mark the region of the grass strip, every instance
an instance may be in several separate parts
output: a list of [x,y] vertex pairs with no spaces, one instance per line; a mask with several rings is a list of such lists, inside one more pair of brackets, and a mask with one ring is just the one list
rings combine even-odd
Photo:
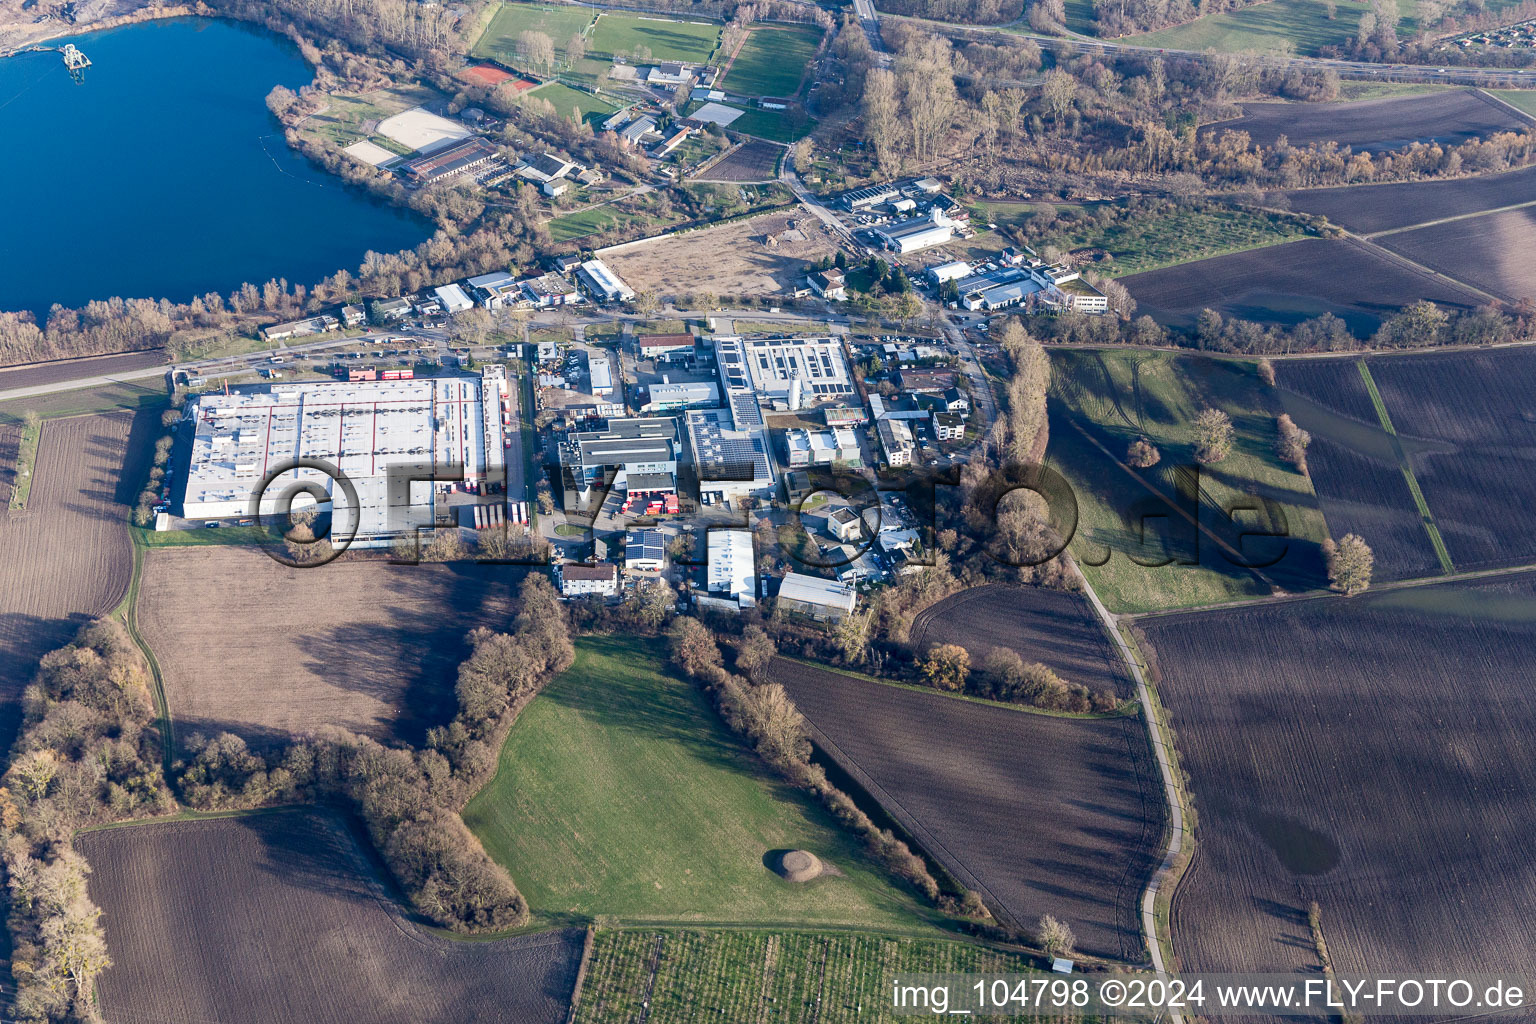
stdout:
[[1384,430],[1389,436],[1400,467],[1415,502],[1421,514],[1421,518],[1444,574],[1449,575],[1454,573],[1455,569],[1432,513],[1417,481],[1383,399],[1364,359],[1359,359],[1357,365]]
[[24,415],[22,433],[18,443],[18,452],[14,477],[15,481],[9,503],[11,509],[23,509],[30,494],[42,430],[42,418],[30,410]]

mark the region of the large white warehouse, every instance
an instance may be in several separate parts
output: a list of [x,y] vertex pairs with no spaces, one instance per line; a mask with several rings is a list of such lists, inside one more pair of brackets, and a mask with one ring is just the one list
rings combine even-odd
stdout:
[[[187,519],[214,519],[251,515],[259,487],[275,471],[284,470],[260,492],[259,512],[264,515],[276,513],[296,483],[315,483],[333,501],[333,536],[348,536],[356,523],[355,544],[384,543],[394,537],[433,525],[437,491],[454,486],[447,478],[462,473],[465,485],[505,484],[505,381],[501,366],[482,376],[358,382],[308,382],[278,385],[259,391],[203,395],[189,403],[187,416],[196,422],[181,513]],[[358,510],[353,514],[343,484],[315,468],[283,468],[306,458],[337,467],[356,490]],[[424,480],[389,488],[390,471],[409,466]],[[430,479],[435,472],[445,478],[434,486]]]

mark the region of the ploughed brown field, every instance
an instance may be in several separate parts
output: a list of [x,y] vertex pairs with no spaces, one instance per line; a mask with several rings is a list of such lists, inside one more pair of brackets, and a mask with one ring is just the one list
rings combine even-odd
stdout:
[[1304,240],[1202,260],[1121,278],[1141,310],[1163,323],[1185,326],[1192,324],[1202,309],[1211,308],[1225,315],[1270,324],[1293,324],[1330,312],[1342,318],[1356,334],[1368,334],[1403,306],[1425,298],[1449,308],[1473,308],[1487,301],[1474,291],[1384,255],[1350,238]]
[[488,942],[455,941],[426,932],[405,918],[385,892],[360,844],[333,816],[317,810],[295,810],[212,820],[155,823],[84,833],[75,844],[91,863],[90,894],[104,912],[103,921],[114,964],[97,983],[104,1017],[113,1024],[272,1024],[283,1021],[317,1024],[459,1024],[474,1021],[515,1021],[519,1024],[561,1024],[566,1020],[582,943],[581,932],[568,930]]
[[1536,973],[1536,860],[1529,849],[1536,830],[1536,708],[1528,691],[1532,650],[1536,648],[1536,574],[1474,584],[1446,584],[1142,620],[1160,661],[1161,688],[1198,813],[1196,856],[1172,903],[1172,940],[1183,971],[1288,971],[1317,968],[1306,908],[1316,900],[1333,966],[1342,974],[1394,976],[1416,971],[1452,978],[1474,972]]
[[340,560],[318,568],[296,569],[279,564],[254,546],[160,548],[147,552],[138,605],[138,626],[157,656],[177,739],[229,730],[259,745],[330,724],[379,737],[420,742],[426,728],[452,717],[457,666],[469,652],[464,637],[477,626],[509,628],[514,594],[523,572],[512,567],[463,564],[390,565],[378,559]]
[[925,852],[1017,925],[1029,930],[1047,913],[1070,924],[1082,952],[1135,961],[1146,959],[1136,906],[1160,852],[1166,811],[1145,729],[1137,717],[1078,719],[1047,716],[863,679],[778,658],[770,677],[784,686],[813,728],[816,745],[871,795]]
[[1378,237],[1377,243],[1420,264],[1478,288],[1511,303],[1526,299],[1536,299],[1536,206],[1444,223]]
[[[126,519],[152,446],[158,412],[133,413],[117,412],[44,422],[27,509],[10,513],[0,503],[0,750],[9,747],[20,721],[19,695],[31,679],[41,655],[66,644],[85,620],[108,612],[124,598],[131,577],[133,559]],[[14,437],[9,448],[8,469],[14,466]]]
[[163,348],[112,355],[41,362],[0,369],[0,391],[99,376],[103,376],[165,364],[168,358]]
[[1202,137],[1218,136],[1225,130],[1246,131],[1255,143],[1271,147],[1283,134],[1294,147],[1333,142],[1356,151],[1374,152],[1404,148],[1416,142],[1453,146],[1498,132],[1528,130],[1532,122],[1476,90],[1462,89],[1420,95],[1351,102],[1294,103],[1278,102],[1243,103],[1243,117],[1209,124],[1201,130]]
[[785,147],[769,142],[758,140],[748,142],[707,170],[698,180],[705,181],[750,182],[763,182],[773,180],[778,159]]
[[1135,681],[1130,678],[1088,602],[1081,594],[1066,591],[996,585],[967,589],[931,606],[915,619],[910,636],[918,650],[935,643],[953,643],[964,647],[971,656],[973,669],[978,667],[995,647],[1013,648],[1026,662],[1043,662],[1066,681],[1086,685],[1091,691],[1109,690],[1124,698],[1133,694]]
[[[1323,215],[1334,223],[1367,234],[1530,202],[1536,198],[1536,166],[1497,174],[1460,179],[1340,187],[1286,192],[1292,210]],[[1468,230],[1476,230],[1475,223],[1467,225]]]

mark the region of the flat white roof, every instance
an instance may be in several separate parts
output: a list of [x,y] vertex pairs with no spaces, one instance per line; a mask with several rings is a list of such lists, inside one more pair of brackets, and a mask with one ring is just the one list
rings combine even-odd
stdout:
[[839,582],[797,573],[789,573],[783,578],[779,592],[779,598],[820,606],[840,609],[846,612],[852,612],[856,604],[856,593],[852,587]]
[[451,284],[434,288],[434,292],[448,312],[455,313],[464,311],[473,308],[474,303],[458,284]]
[[710,593],[723,593],[735,596],[755,597],[755,557],[752,536],[749,530],[725,529],[708,531],[707,539],[708,561],[707,588]]
[[393,381],[311,382],[276,385],[267,390],[198,396],[188,405],[196,426],[187,468],[183,514],[189,518],[218,518],[249,515],[255,491],[269,474],[300,459],[318,460],[336,467],[356,488],[360,510],[353,519],[342,486],[321,471],[304,468],[288,469],[261,493],[263,514],[275,512],[282,494],[297,483],[314,483],[334,500],[336,532],[372,535],[431,525],[433,496],[430,479],[389,488],[391,469],[425,467],[422,478],[446,467],[462,467],[466,480],[479,481],[502,468],[504,457],[499,395],[491,395],[491,408],[484,407],[481,378],[455,377]]

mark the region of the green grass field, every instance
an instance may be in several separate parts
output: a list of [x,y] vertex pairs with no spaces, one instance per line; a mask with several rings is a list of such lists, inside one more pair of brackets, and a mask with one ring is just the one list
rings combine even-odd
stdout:
[[24,416],[22,422],[22,431],[18,443],[18,449],[14,471],[15,477],[8,508],[15,509],[24,508],[30,493],[43,422],[40,414],[33,416]]
[[[1200,535],[1196,557],[1194,526],[1158,507],[1144,505],[1153,492],[1129,473],[1123,463],[1128,444],[1145,435],[1160,451],[1161,462],[1137,473],[1159,494],[1173,495],[1182,467],[1195,465],[1193,420],[1206,405],[1219,408],[1231,417],[1237,437],[1232,454],[1220,462],[1200,467],[1199,518],[1210,528],[1220,523],[1224,510],[1240,499],[1268,501],[1262,514],[1242,513],[1237,519],[1246,529],[1278,528],[1281,516],[1290,540],[1285,558],[1265,572],[1287,589],[1302,589],[1317,582],[1317,546],[1328,534],[1309,479],[1275,456],[1276,418],[1281,410],[1276,392],[1262,383],[1252,363],[1149,352],[1058,350],[1052,352],[1054,379],[1049,403],[1051,418],[1047,461],[1072,483],[1080,519],[1070,548],[1107,607],[1119,613],[1208,604],[1267,595],[1271,591],[1249,572],[1233,565],[1211,536]],[[1132,562],[1129,552],[1139,549],[1143,562],[1173,557],[1174,563],[1151,568]],[[1148,544],[1141,548],[1137,535],[1142,513],[1163,517],[1147,521]]]
[[[859,852],[853,838],[817,806],[768,775],[752,753],[723,726],[700,689],[673,676],[664,664],[662,643],[629,637],[590,637],[579,640],[577,661],[524,710],[504,744],[496,778],[469,802],[463,816],[492,857],[507,867],[535,914],[548,921],[612,920],[807,925],[830,924],[923,930],[926,916],[911,897],[893,887]],[[843,873],[798,885],[785,881],[764,865],[771,850],[810,849]]]
[[676,21],[658,17],[604,12],[598,18],[589,38],[591,51],[614,57],[625,56],[654,61],[679,61],[699,63],[707,61],[713,53],[720,37],[720,24]]
[[[1362,0],[1337,0],[1337,16],[1332,20],[1327,19],[1324,0],[1270,0],[1235,11],[1205,16],[1187,24],[1125,38],[1138,45],[1202,51],[1208,48],[1226,52],[1250,51],[1269,52],[1284,50],[1300,55],[1314,55],[1323,45],[1342,45],[1356,30],[1361,13],[1369,8]],[[1411,35],[1415,24],[1409,8],[1400,21],[1400,34]]]
[[514,55],[518,35],[524,31],[537,31],[549,35],[559,54],[571,36],[585,30],[592,18],[591,10],[585,7],[566,5],[545,5],[509,2],[502,5],[472,49],[474,56],[499,58],[505,61]]
[[1528,90],[1491,90],[1492,94],[1507,103],[1532,116],[1536,116],[1536,91]]
[[809,134],[815,129],[817,122],[797,106],[786,110],[769,110],[750,106],[728,126],[729,130],[772,141],[785,143],[797,141]]
[[562,242],[584,237],[623,223],[625,220],[611,204],[582,210],[551,219],[548,224],[552,241]]
[[601,121],[618,109],[616,105],[602,98],[581,90],[572,88],[559,82],[552,82],[523,94],[527,97],[536,97],[551,103],[560,117],[568,119],[577,114],[581,119]]
[[[919,973],[976,974],[1031,974],[1036,968],[1031,958],[963,941],[903,938],[884,935],[797,931],[601,930],[594,935],[593,951],[574,1018],[575,1024],[627,1024],[647,1016],[654,1021],[716,1020],[732,1023],[768,1020],[861,1021],[870,1024],[891,1024],[912,1018],[893,1015],[888,984],[891,975]],[[651,963],[658,964],[652,984]]]
[[1139,216],[1104,228],[1083,229],[1074,225],[1074,230],[1037,239],[1042,243],[1055,244],[1067,250],[1088,246],[1103,247],[1114,259],[1097,267],[1099,272],[1118,277],[1215,256],[1272,245],[1304,237],[1308,234],[1298,223],[1282,217],[1233,208],[1216,208],[1204,210],[1179,209],[1162,215]]
[[814,26],[759,26],[752,29],[726,74],[722,87],[729,92],[748,96],[793,97],[800,92],[809,62],[820,44],[822,32]]
[[205,528],[159,531],[144,528],[132,527],[137,532],[142,543],[148,548],[235,545],[239,546],[263,543],[262,531],[257,527],[226,526],[214,529]]
[[0,422],[22,422],[27,411],[34,410],[45,419],[98,413],[121,409],[168,408],[169,397],[158,379],[150,378],[141,383],[123,382],[100,387],[58,392],[0,403]]

